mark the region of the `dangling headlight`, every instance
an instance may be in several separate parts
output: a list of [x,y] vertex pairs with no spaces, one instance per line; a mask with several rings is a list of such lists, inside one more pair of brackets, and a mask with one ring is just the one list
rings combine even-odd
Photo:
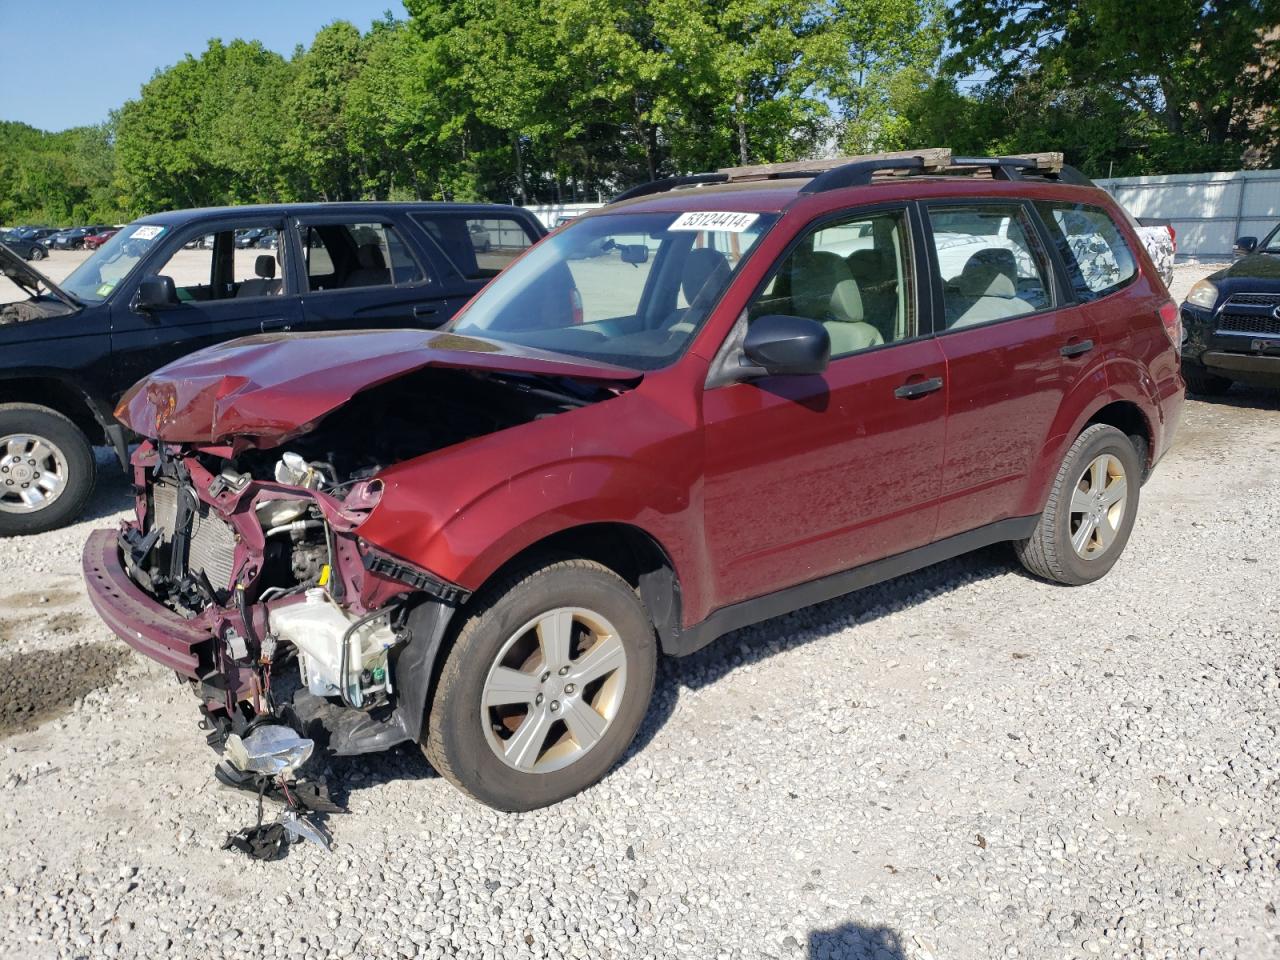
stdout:
[[1218,300],[1219,291],[1215,284],[1207,280],[1202,279],[1194,284],[1185,301],[1194,306],[1206,309],[1212,309]]

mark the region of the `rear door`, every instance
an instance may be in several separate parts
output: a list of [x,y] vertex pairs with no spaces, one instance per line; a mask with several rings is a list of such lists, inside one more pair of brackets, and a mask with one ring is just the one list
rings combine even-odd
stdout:
[[508,264],[541,238],[524,218],[495,211],[476,212],[418,211],[408,215],[439,251],[450,269],[450,292],[465,302],[481,289]]
[[179,303],[168,308],[144,311],[133,306],[132,294],[118,298],[113,311],[113,364],[120,391],[166,363],[207,345],[258,333],[293,329],[301,319],[299,299],[288,275],[287,252],[235,248],[237,231],[258,227],[276,229],[284,224],[281,218],[260,215],[203,222],[175,232],[133,281],[134,288],[143,277],[168,276],[174,281]]
[[937,316],[937,340],[947,361],[948,419],[937,539],[941,539],[1013,516],[1063,399],[1088,369],[1097,348],[1095,327],[1089,313],[1074,301],[1062,278],[1061,263],[1028,204],[1007,198],[972,200],[942,200],[922,205],[929,232],[929,247],[936,301],[943,306]]
[[294,223],[300,258],[300,278],[303,285],[302,308],[304,327],[313,330],[399,328],[434,328],[450,317],[461,303],[452,306],[437,266],[423,252],[406,242],[404,225],[389,215],[363,211],[359,213],[316,214],[297,218]]

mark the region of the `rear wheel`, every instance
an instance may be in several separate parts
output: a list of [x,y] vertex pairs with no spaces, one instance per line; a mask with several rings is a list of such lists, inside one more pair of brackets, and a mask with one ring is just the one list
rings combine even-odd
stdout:
[[424,752],[435,769],[478,801],[505,811],[528,810],[552,804],[580,792],[604,776],[631,743],[647,711],[657,666],[654,629],[633,588],[606,567],[586,560],[566,560],[527,570],[484,592],[460,632],[443,667],[431,707]]
[[1069,585],[1080,585],[1100,579],[1115,565],[1127,542],[1135,519],[1142,476],[1142,463],[1131,439],[1110,425],[1096,424],[1083,431],[1065,457],[1035,532],[1027,540],[1015,542],[1015,551],[1027,570],[1045,579]]
[[48,254],[44,247],[36,243],[32,248],[31,259],[35,261],[39,261],[45,259]]
[[60,527],[71,521],[82,511],[92,492],[96,478],[96,466],[89,440],[68,418],[46,407],[28,404],[2,404],[0,408],[0,536],[40,533]]
[[1182,373],[1188,389],[1192,393],[1204,396],[1220,396],[1226,394],[1232,386],[1232,381],[1228,378],[1211,373],[1204,367],[1190,361],[1184,361],[1182,365]]

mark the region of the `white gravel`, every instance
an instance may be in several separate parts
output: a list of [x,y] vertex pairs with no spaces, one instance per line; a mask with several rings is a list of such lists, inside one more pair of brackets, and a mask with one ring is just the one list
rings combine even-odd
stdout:
[[[1280,957],[1277,917],[1280,785],[1279,620],[1280,394],[1238,389],[1221,403],[1190,402],[1175,446],[1146,489],[1129,549],[1108,579],[1087,588],[1052,587],[1021,574],[1007,550],[997,547],[725,638],[698,656],[662,666],[650,717],[627,760],[597,788],[547,811],[505,816],[463,799],[412,748],[339,766],[352,813],[332,819],[336,853],[296,846],[284,861],[262,865],[218,849],[225,833],[253,819],[253,799],[216,788],[191,697],[164,671],[131,654],[108,686],[76,697],[36,728],[0,738],[0,957],[526,957],[871,958]],[[127,508],[125,481],[103,460],[93,519],[54,534],[0,543],[0,655],[6,668],[78,664],[79,644],[114,643],[81,596],[77,557],[85,535]]]

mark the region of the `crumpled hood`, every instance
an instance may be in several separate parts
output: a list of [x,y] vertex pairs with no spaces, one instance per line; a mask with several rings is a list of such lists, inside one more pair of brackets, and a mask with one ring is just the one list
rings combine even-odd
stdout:
[[138,435],[169,442],[272,447],[312,430],[320,419],[362,391],[426,367],[536,374],[633,385],[642,375],[629,369],[453,333],[410,330],[381,330],[326,333],[256,335],[206,348],[166,366],[134,385],[122,399],[115,416]]

